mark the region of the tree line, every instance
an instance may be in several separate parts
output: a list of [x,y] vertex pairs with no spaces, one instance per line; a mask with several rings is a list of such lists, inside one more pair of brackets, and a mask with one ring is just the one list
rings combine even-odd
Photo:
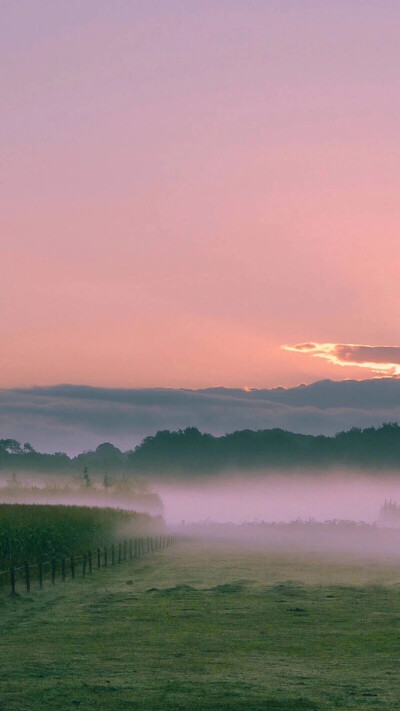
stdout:
[[243,430],[219,436],[203,433],[194,427],[176,431],[164,430],[145,438],[136,448],[124,452],[110,443],[100,444],[97,449],[71,457],[64,453],[46,454],[38,452],[28,443],[23,444],[11,439],[0,439],[0,470],[68,474],[87,471],[98,476],[124,475],[189,476],[204,475],[233,470],[287,469],[307,467],[313,469],[341,467],[376,469],[400,469],[400,426],[396,423],[388,423],[377,427],[351,429],[332,436],[299,434],[280,429],[254,430]]

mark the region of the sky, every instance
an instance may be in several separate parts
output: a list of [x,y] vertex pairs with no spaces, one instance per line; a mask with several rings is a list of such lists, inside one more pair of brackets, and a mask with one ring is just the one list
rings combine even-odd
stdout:
[[201,0],[36,0],[1,1],[0,57],[2,94],[1,130],[0,337],[0,387],[7,389],[68,383],[117,388],[289,387],[322,379],[367,378],[400,374],[398,275],[400,271],[399,131],[400,117],[400,6],[397,0]]

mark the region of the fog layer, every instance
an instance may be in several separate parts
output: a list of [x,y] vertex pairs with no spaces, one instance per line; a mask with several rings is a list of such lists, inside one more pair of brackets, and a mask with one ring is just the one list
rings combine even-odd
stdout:
[[307,520],[311,518],[319,521],[342,519],[372,523],[378,521],[380,509],[386,498],[400,501],[400,477],[388,474],[382,477],[342,472],[334,474],[293,474],[244,477],[233,473],[230,477],[202,483],[173,483],[157,482],[156,489],[163,501],[165,517],[168,523],[195,522],[208,520],[240,524],[246,521],[287,522],[300,518]]

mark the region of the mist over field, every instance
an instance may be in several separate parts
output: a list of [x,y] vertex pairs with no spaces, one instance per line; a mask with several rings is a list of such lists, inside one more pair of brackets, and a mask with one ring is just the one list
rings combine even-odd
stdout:
[[181,480],[169,483],[158,481],[155,486],[163,501],[167,521],[172,523],[202,521],[232,522],[237,524],[254,521],[277,522],[288,522],[300,518],[321,521],[336,519],[348,519],[372,524],[378,520],[380,508],[386,499],[400,500],[400,477],[390,472],[379,477],[353,472],[339,471],[335,473],[309,473],[270,474],[254,476],[235,473],[222,478],[193,483]]
[[17,474],[9,472],[0,475],[0,502],[12,504],[44,504],[122,509],[151,515],[157,517],[163,514],[163,504],[158,494],[153,489],[146,480],[133,477],[129,479],[115,479],[89,477],[88,473],[78,476],[66,476],[60,477],[43,474],[22,471]]
[[[400,427],[393,423],[370,429],[353,428],[334,437],[302,435],[281,430],[239,431],[217,438],[191,427],[173,432],[165,430],[147,437],[135,449],[123,452],[110,443],[100,444],[95,451],[84,452],[72,458],[62,453],[51,455],[36,452],[30,444],[10,439],[0,440],[0,498],[7,503],[45,503],[113,507],[163,516],[168,525],[181,528],[184,533],[231,538],[244,542],[306,550],[329,550],[399,556],[400,508],[396,504],[400,499]],[[389,509],[381,509],[389,501]]]
[[378,479],[361,473],[357,474],[342,471],[334,474],[316,476],[304,473],[283,476],[279,474],[260,478],[232,475],[220,480],[200,484],[177,482],[166,485],[161,483],[156,486],[163,500],[166,521],[182,534],[199,538],[233,542],[244,549],[259,548],[263,551],[272,550],[293,554],[329,553],[342,557],[367,558],[371,560],[400,559],[400,510],[395,506],[395,520],[386,519],[381,507],[386,501],[400,500],[400,479],[389,473]]

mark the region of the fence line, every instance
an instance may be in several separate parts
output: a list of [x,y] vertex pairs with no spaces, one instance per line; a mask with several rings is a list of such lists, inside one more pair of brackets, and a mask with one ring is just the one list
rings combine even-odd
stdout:
[[26,562],[22,565],[12,566],[6,570],[0,571],[0,585],[8,580],[11,590],[11,595],[15,595],[17,582],[23,585],[27,592],[31,591],[32,583],[37,582],[41,590],[47,574],[52,585],[56,584],[57,574],[62,583],[69,579],[73,580],[78,575],[84,579],[87,574],[91,575],[94,569],[108,567],[111,560],[111,567],[127,560],[140,559],[148,554],[162,550],[172,545],[175,540],[172,535],[152,537],[141,537],[126,539],[115,544],[113,543],[94,550],[90,549],[79,555],[71,555],[60,558],[52,557],[51,559],[32,563]]

